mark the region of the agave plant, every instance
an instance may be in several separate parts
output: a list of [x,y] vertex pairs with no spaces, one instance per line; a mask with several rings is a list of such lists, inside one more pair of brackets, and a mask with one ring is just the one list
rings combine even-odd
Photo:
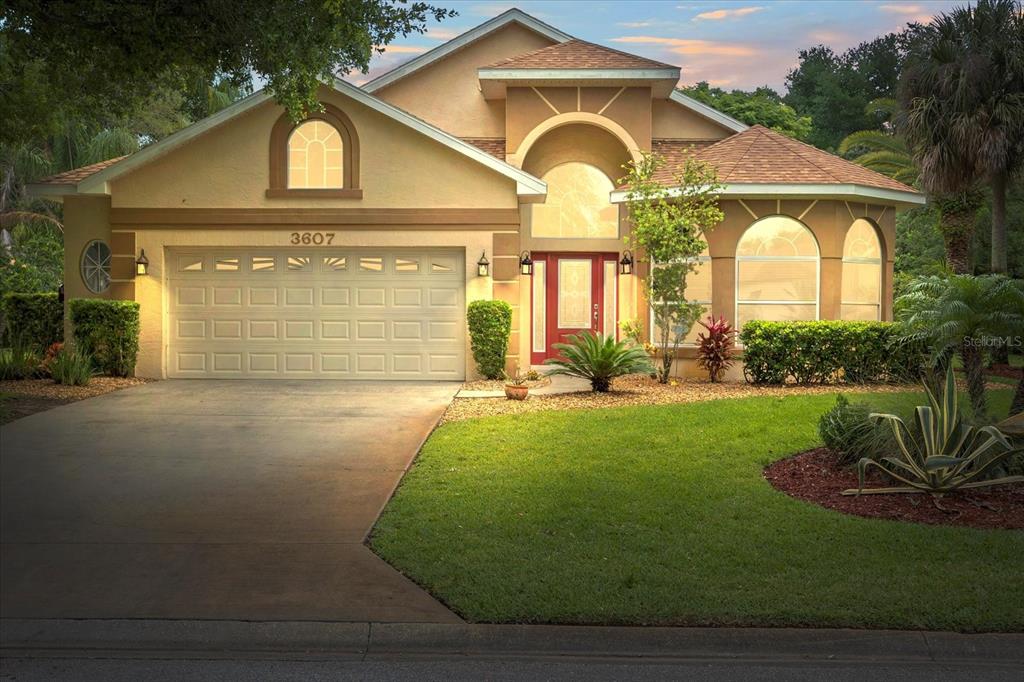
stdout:
[[[843,491],[844,496],[863,493],[900,493],[927,492],[937,496],[960,489],[977,488],[1024,481],[1024,476],[1006,476],[982,479],[1006,458],[1022,450],[1014,447],[1002,432],[994,426],[972,427],[963,423],[959,411],[953,371],[949,366],[941,396],[937,397],[926,387],[930,405],[917,406],[915,413],[919,434],[916,438],[900,417],[890,414],[872,414],[871,418],[887,422],[891,425],[900,456],[873,459],[863,458],[858,463],[859,488]],[[870,467],[875,467],[906,486],[864,489],[865,474]]]
[[587,331],[581,334],[567,336],[568,343],[557,343],[552,346],[561,353],[561,357],[549,359],[544,363],[555,368],[548,374],[574,376],[589,380],[594,391],[605,392],[609,391],[611,380],[615,377],[638,373],[650,373],[653,369],[646,352],[629,341],[616,341],[613,335],[604,336]]

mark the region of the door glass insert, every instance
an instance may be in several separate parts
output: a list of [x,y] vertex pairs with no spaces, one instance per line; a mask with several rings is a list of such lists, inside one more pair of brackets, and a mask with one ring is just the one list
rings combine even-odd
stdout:
[[592,297],[591,261],[587,259],[560,259],[558,263],[559,288],[558,293],[558,320],[559,328],[566,329],[582,329],[591,327],[590,317],[591,313]]
[[616,318],[617,314],[617,285],[618,281],[617,270],[618,265],[616,261],[604,261],[603,293],[603,333],[607,336],[617,336]]
[[417,272],[419,269],[419,264],[417,260],[408,258],[396,258],[395,263],[396,272]]
[[290,256],[288,259],[288,271],[302,271],[310,269],[311,265],[311,257],[302,257]]
[[235,272],[239,270],[239,259],[235,257],[219,257],[215,259],[215,271],[220,272]]
[[361,257],[359,262],[361,271],[372,272],[383,272],[383,259],[379,257]]
[[547,313],[546,300],[546,262],[537,260],[534,264],[534,272],[532,280],[532,294],[533,304],[532,319],[533,323],[532,336],[532,348],[534,352],[544,352],[546,348],[546,317]]
[[326,271],[343,271],[347,269],[347,260],[345,256],[322,256],[323,269]]

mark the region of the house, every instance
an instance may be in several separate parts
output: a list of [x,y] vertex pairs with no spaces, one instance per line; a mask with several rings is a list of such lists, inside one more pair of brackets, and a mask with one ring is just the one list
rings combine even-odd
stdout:
[[[581,329],[615,334],[619,321],[648,315],[635,272],[627,272],[625,193],[615,185],[624,164],[651,150],[669,159],[663,180],[671,185],[673,168],[690,153],[715,165],[725,186],[720,197],[726,220],[709,235],[709,247],[689,285],[691,298],[731,320],[891,319],[895,211],[924,201],[907,186],[764,128],[745,125],[676,91],[680,68],[582,41],[513,9],[359,87],[340,80],[320,88],[323,111],[295,125],[269,96],[261,92],[130,156],[75,170],[39,182],[31,191],[64,201],[67,298],[95,296],[135,300],[141,304],[139,375],[148,377],[458,379],[474,375],[465,322],[467,301],[494,298],[510,302],[514,312],[508,365],[529,366],[552,356],[552,344]],[[147,274],[137,274],[136,261],[145,254]]]

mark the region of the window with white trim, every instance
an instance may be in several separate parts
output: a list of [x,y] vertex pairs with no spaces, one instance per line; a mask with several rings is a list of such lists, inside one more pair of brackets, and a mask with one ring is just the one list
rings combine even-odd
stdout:
[[343,187],[343,140],[337,129],[325,121],[317,119],[311,119],[301,124],[294,129],[288,139],[288,188],[310,189],[339,188]]
[[[706,319],[711,312],[712,296],[712,261],[707,245],[700,256],[693,260],[694,268],[686,276],[685,296],[688,303],[696,303],[702,305],[703,309],[700,319]],[[695,323],[686,334],[681,345],[696,345],[698,336],[703,329],[700,325]],[[649,321],[652,343],[660,342],[655,320],[653,308],[649,307]]]
[[820,258],[816,239],[807,227],[790,216],[775,215],[758,220],[749,227],[739,241],[736,254],[736,310],[734,326],[739,330],[748,320],[800,321],[818,319]]
[[575,161],[556,165],[541,177],[549,185],[545,202],[533,205],[531,236],[541,238],[618,238],[618,206],[610,202],[610,194],[614,187],[612,180],[602,171],[593,165]]
[[881,244],[876,229],[872,223],[864,219],[857,219],[850,227],[845,237],[842,264],[841,305],[841,319],[848,320],[876,321],[881,319],[882,271]]

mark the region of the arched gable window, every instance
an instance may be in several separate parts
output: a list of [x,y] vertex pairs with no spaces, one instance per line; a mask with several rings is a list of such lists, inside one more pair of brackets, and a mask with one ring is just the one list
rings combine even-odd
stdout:
[[613,183],[603,171],[590,164],[574,161],[556,165],[545,173],[542,178],[548,185],[548,193],[545,202],[533,206],[532,236],[544,238],[618,238],[618,207],[610,202],[610,194],[614,187]]
[[271,134],[270,165],[270,187],[267,191],[267,197],[313,196],[320,197],[359,198],[363,195],[359,185],[359,142],[354,128],[349,118],[338,108],[324,103],[324,111],[312,114],[299,124],[293,124],[287,114],[283,114],[275,124]]
[[738,242],[736,256],[736,326],[741,327],[745,322],[753,319],[787,321],[814,320],[818,318],[819,288],[819,249],[814,236],[805,225],[788,216],[776,215],[758,220],[749,227]]
[[881,320],[882,266],[881,245],[876,228],[866,219],[856,219],[848,230],[844,244],[842,266],[841,305],[841,320]]

